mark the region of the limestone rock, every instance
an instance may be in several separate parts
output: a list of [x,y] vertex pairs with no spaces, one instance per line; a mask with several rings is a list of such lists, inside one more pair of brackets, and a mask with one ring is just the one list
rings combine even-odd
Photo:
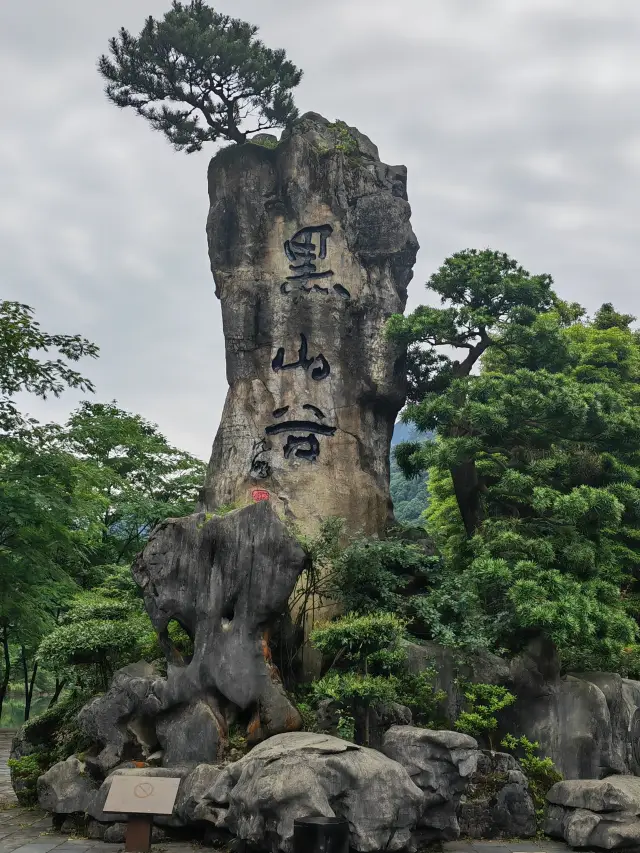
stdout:
[[200,764],[191,771],[181,784],[175,803],[174,813],[185,823],[206,819],[206,805],[204,811],[199,811],[198,808],[204,795],[213,785],[222,771],[222,767],[206,764]]
[[547,794],[548,805],[545,820],[545,832],[553,837],[562,838],[573,847],[601,848],[609,850],[634,848],[640,845],[640,778],[620,776],[599,780],[574,780],[556,783]]
[[568,808],[585,809],[596,812],[610,812],[614,811],[640,813],[640,778],[628,776],[615,776],[602,780],[581,780],[561,781],[552,786],[547,795],[548,802]]
[[412,780],[424,793],[424,810],[419,823],[421,840],[425,841],[440,840],[452,840],[459,837],[460,830],[456,814],[460,799],[477,767],[478,757],[477,741],[462,733],[447,731],[435,731],[407,726],[394,726],[387,731],[383,738],[382,752],[405,767]]
[[[296,581],[308,563],[304,551],[266,501],[221,515],[199,513],[180,519],[168,519],[153,531],[145,548],[132,567],[134,578],[142,589],[146,607],[169,662],[166,679],[144,662],[119,669],[107,694],[90,701],[79,714],[79,722],[86,734],[103,747],[97,758],[87,759],[97,778],[101,778],[127,758],[148,758],[162,748],[162,764],[167,767],[213,763],[223,755],[229,716],[245,711],[251,719],[247,735],[252,742],[301,727],[300,715],[287,696],[269,654],[268,632],[272,623],[284,609]],[[184,659],[170,641],[168,626],[173,619],[182,625],[194,642],[192,658]]]
[[227,829],[243,840],[264,849],[291,851],[294,819],[308,815],[339,816],[349,821],[351,847],[357,851],[398,850],[406,847],[423,809],[424,797],[402,766],[374,750],[358,746],[328,735],[299,732],[275,736],[258,745],[246,756],[225,768],[201,801],[202,806],[208,803],[210,821],[218,827]]
[[206,702],[196,701],[186,706],[180,706],[159,718],[157,724],[158,739],[163,749],[162,765],[168,767],[179,765],[196,765],[200,763],[215,762],[218,755],[219,739],[218,723],[214,711]]
[[90,776],[85,773],[85,765],[76,756],[72,756],[65,761],[56,764],[38,778],[37,786],[38,800],[40,807],[47,811],[58,814],[67,814],[83,813],[87,811],[95,799],[99,786]]
[[115,673],[109,690],[103,695],[95,698],[83,708],[78,716],[79,725],[89,737],[104,747],[96,758],[92,758],[89,763],[103,776],[125,758],[134,757],[141,759],[156,747],[157,739],[153,725],[148,718],[154,709],[152,687],[161,677],[155,668],[144,660],[121,668]]
[[475,838],[531,837],[536,833],[536,815],[527,780],[515,758],[507,753],[496,753],[486,750],[479,753],[477,769],[470,778],[469,785],[462,797],[458,815],[462,835]]
[[229,391],[214,444],[202,497],[205,510],[239,501],[270,500],[281,514],[295,519],[307,531],[329,516],[345,517],[349,529],[372,533],[383,530],[392,513],[389,491],[389,448],[394,421],[406,397],[402,348],[384,338],[383,327],[390,314],[402,313],[418,245],[411,228],[405,167],[382,164],[376,146],[355,128],[337,127],[315,113],[306,113],[274,148],[252,143],[225,149],[212,159],[208,174],[210,204],[207,229],[211,267],[222,309]]

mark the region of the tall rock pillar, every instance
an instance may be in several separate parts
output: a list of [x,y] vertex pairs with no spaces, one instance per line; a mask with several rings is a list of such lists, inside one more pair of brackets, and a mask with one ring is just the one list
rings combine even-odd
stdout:
[[383,325],[390,315],[403,312],[418,245],[410,224],[405,167],[383,165],[372,142],[356,130],[309,112],[276,145],[273,137],[222,150],[211,161],[208,176],[210,206],[207,229],[211,267],[222,308],[229,390],[213,448],[202,498],[203,509],[268,499],[281,516],[294,519],[301,529],[311,533],[324,517],[345,517],[350,532],[381,533],[391,516],[388,458],[393,425],[405,398],[404,352],[383,337]]

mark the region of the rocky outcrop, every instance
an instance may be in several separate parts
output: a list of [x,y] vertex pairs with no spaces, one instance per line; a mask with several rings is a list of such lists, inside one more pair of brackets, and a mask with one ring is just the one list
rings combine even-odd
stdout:
[[516,759],[508,754],[484,750],[479,753],[477,769],[470,777],[468,786],[461,799],[458,815],[461,834],[466,837],[487,839],[521,837],[530,837],[536,834],[536,819],[534,803],[530,794],[528,781]]
[[38,800],[41,808],[52,813],[68,815],[87,812],[94,801],[100,785],[85,772],[85,764],[75,756],[71,756],[68,760],[56,764],[38,778],[37,787]]
[[449,731],[435,731],[407,726],[393,726],[384,735],[382,749],[385,755],[401,764],[407,771],[412,780],[424,793],[423,811],[418,824],[417,836],[421,842],[426,843],[437,840],[452,840],[459,837],[460,829],[456,815],[461,797],[477,767],[478,757],[477,742],[467,735]]
[[279,735],[257,746],[245,757],[224,769],[201,802],[209,805],[209,818],[238,837],[262,849],[281,850],[287,853],[292,849],[293,823],[296,818],[311,815],[343,817],[349,822],[350,846],[357,851],[400,850],[407,846],[423,807],[423,796],[402,766],[379,753],[327,735],[307,733]]
[[618,776],[600,780],[575,780],[556,783],[547,794],[548,803],[544,829],[548,835],[565,840],[571,847],[594,849],[599,848],[610,850],[637,848],[640,844],[640,778],[628,776]]
[[406,186],[406,167],[382,164],[375,145],[358,131],[307,112],[274,148],[251,143],[224,149],[212,159],[208,174],[210,203],[207,230],[211,267],[222,309],[229,391],[213,448],[202,499],[205,510],[239,501],[270,500],[281,515],[295,519],[302,529],[311,530],[327,516],[343,517],[350,529],[372,534],[385,528],[392,511],[389,495],[389,449],[394,421],[406,397],[402,348],[384,338],[383,327],[389,315],[403,312],[418,245],[410,225]]
[[[126,667],[116,673],[109,692],[91,701],[81,712],[78,720],[85,733],[102,747],[97,757],[86,759],[97,775],[104,775],[127,758],[147,758],[160,747],[164,766],[194,766],[199,763],[213,763],[224,754],[229,721],[244,721],[250,741],[254,742],[279,732],[295,730],[301,726],[300,716],[286,695],[270,656],[268,642],[270,624],[284,609],[297,579],[307,564],[307,556],[267,502],[262,502],[219,516],[202,513],[165,521],[153,531],[145,548],[134,564],[133,575],[143,592],[146,607],[169,662],[166,679],[144,662]],[[186,660],[171,643],[168,629],[172,619],[179,623],[193,640],[193,655]]]
[[505,734],[516,732],[540,744],[539,755],[550,757],[565,779],[599,779],[614,774],[640,774],[640,683],[613,673],[577,673],[561,676],[557,654],[547,645],[538,640],[510,661],[487,652],[465,655],[435,643],[408,646],[408,665],[413,673],[433,666],[437,673],[435,686],[447,695],[439,710],[452,724],[464,706],[464,697],[458,683],[465,681],[503,685],[516,696],[516,702],[499,714],[499,728],[493,739],[497,744]]
[[234,835],[260,849],[291,853],[294,819],[310,815],[339,816],[349,821],[351,848],[358,851],[399,850],[406,848],[424,809],[424,795],[411,779],[403,766],[380,753],[328,735],[305,733],[290,733],[273,737],[256,746],[242,759],[223,767],[202,764],[190,770],[170,768],[123,768],[114,770],[99,787],[83,773],[82,764],[75,758],[55,765],[40,781],[41,805],[58,814],[84,813],[92,819],[91,828],[94,837],[105,837],[107,823],[116,826],[108,832],[117,836],[126,815],[104,813],[104,806],[113,779],[120,774],[178,776],[182,779],[171,819],[154,818],[155,823],[177,827],[186,825]]

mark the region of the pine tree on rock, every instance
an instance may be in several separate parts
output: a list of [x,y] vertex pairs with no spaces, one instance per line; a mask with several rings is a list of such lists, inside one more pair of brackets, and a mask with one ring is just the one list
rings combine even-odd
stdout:
[[202,0],[183,3],[174,0],[171,9],[160,22],[149,15],[139,36],[135,37],[124,28],[109,41],[110,56],[102,55],[98,61],[98,70],[107,82],[105,90],[108,98],[120,108],[131,107],[150,122],[153,128],[164,133],[175,149],[191,153],[201,150],[204,143],[220,140],[243,143],[249,134],[272,128],[288,126],[298,115],[290,92],[301,80],[302,72],[286,58],[285,50],[271,50],[256,38],[257,27],[216,12]]

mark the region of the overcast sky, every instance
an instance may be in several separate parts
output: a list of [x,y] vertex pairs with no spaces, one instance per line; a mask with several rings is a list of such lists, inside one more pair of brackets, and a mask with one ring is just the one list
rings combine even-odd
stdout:
[[[297,106],[358,127],[375,142],[385,163],[406,163],[413,225],[421,246],[409,295],[409,309],[424,301],[424,282],[449,253],[469,247],[505,250],[533,273],[551,273],[560,295],[594,310],[605,300],[640,317],[637,265],[640,212],[640,2],[636,0],[287,0],[220,0],[215,9],[255,23],[268,46],[281,47],[306,74],[296,92]],[[0,7],[0,298],[29,303],[46,332],[84,335],[101,346],[100,360],[80,363],[97,387],[96,400],[117,400],[120,406],[155,422],[174,444],[207,460],[226,392],[220,312],[208,265],[205,228],[207,210],[206,169],[212,150],[192,155],[178,153],[131,110],[119,110],[107,101],[94,62],[121,25],[138,34],[146,16],[163,17],[170,0],[2,0]],[[40,420],[63,420],[80,398],[70,392],[57,401],[20,401]]]

